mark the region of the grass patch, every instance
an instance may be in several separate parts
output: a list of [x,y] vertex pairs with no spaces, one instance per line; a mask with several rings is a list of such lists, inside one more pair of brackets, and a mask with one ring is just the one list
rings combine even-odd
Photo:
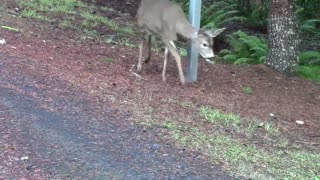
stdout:
[[217,122],[222,123],[222,124],[227,126],[231,125],[236,126],[241,122],[241,120],[240,116],[237,115],[232,113],[223,113],[218,110],[209,108],[210,107],[201,107],[200,111],[200,115],[205,118],[208,122],[213,123]]
[[51,19],[46,16],[42,15],[37,13],[36,11],[32,10],[25,9],[25,11],[24,9],[21,13],[21,16],[27,18],[32,18],[41,20],[46,21],[52,21]]
[[89,12],[83,12],[82,14],[81,12],[81,17],[83,17],[86,21],[90,21],[96,24],[100,24],[105,25],[111,28],[111,30],[114,30],[115,31],[119,29],[119,25],[116,22],[105,17],[93,14],[92,14]]
[[[205,125],[205,128],[193,124],[191,128],[188,124],[180,124],[170,121],[163,123],[162,127],[168,129],[170,135],[180,146],[204,153],[212,158],[212,162],[222,164],[225,169],[237,176],[241,176],[252,179],[305,179],[315,179],[319,176],[320,162],[318,160],[320,156],[318,149],[309,149],[297,146],[293,144],[288,140],[282,136],[277,125],[271,122],[262,123],[257,120],[246,120],[233,113],[225,113],[216,109],[204,106],[199,109],[200,116],[210,123]],[[231,128],[236,131],[224,131]],[[253,139],[252,133],[256,136]]]
[[320,168],[320,161],[316,160],[320,158],[320,153],[287,148],[267,150],[255,146],[248,141],[238,138],[231,137],[225,134],[217,133],[213,134],[206,133],[197,128],[190,128],[186,126],[175,124],[171,122],[169,127],[167,124],[165,126],[169,129],[172,136],[179,144],[195,150],[200,151],[210,156],[213,162],[223,163],[225,168],[231,171],[236,175],[254,179],[311,179],[317,176],[317,174]]
[[242,133],[247,135],[248,136],[253,133],[259,128],[260,129],[264,129],[265,132],[270,135],[275,135],[279,133],[279,129],[278,128],[274,123],[270,122],[260,122],[257,120],[246,120],[242,119],[239,115],[232,113],[225,113],[215,109],[205,106],[204,106],[200,108],[200,116],[204,118],[207,121],[214,124],[223,126],[224,127],[232,128],[238,132],[238,133]]
[[41,11],[61,12],[70,13],[74,13],[75,8],[78,7],[85,7],[85,4],[80,1],[74,0],[53,0],[55,1],[49,0],[29,0],[31,1],[24,0],[20,0],[20,4],[25,8],[30,9]]
[[[101,40],[105,40],[104,36],[106,29],[108,32],[108,34],[115,34],[116,37],[111,39],[112,43],[126,46],[131,47],[136,47],[134,42],[132,42],[126,37],[131,36],[136,33],[132,24],[122,24],[112,19],[107,18],[106,16],[102,15],[103,11],[107,11],[117,13],[113,10],[109,8],[105,7],[91,6],[77,0],[57,0],[53,1],[49,0],[20,0],[19,2],[22,8],[23,6],[22,16],[27,18],[31,18],[58,23],[60,27],[70,28],[75,30],[88,36],[93,39]],[[97,13],[90,13],[95,12]]]

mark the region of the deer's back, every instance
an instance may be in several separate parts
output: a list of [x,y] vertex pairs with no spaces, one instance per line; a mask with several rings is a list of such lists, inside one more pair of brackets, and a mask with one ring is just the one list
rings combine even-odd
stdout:
[[183,11],[178,5],[168,0],[142,0],[139,8],[137,14],[138,26],[151,33],[154,33],[159,35],[163,38],[170,40],[177,40],[177,33],[179,33],[179,25],[188,24],[187,20]]

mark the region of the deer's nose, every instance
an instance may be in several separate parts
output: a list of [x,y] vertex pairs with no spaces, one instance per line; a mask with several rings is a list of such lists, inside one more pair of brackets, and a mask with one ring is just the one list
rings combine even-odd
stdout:
[[214,53],[211,51],[201,51],[200,53],[202,57],[206,59],[207,58],[213,58],[214,57]]

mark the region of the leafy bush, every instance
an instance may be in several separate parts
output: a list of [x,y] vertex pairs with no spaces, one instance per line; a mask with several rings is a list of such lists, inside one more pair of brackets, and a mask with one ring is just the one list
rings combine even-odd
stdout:
[[267,42],[264,38],[260,38],[255,36],[250,36],[245,33],[241,31],[238,31],[228,36],[228,42],[232,48],[232,50],[224,50],[220,51],[220,56],[222,56],[224,60],[228,61],[227,62],[241,65],[244,64],[257,64],[262,63],[265,61],[267,54]]

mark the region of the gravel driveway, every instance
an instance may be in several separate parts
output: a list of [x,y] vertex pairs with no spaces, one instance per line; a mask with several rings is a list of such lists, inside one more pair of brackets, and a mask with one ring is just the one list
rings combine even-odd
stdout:
[[89,95],[56,77],[43,77],[38,74],[33,62],[29,59],[18,58],[0,51],[0,144],[0,179],[114,179],[234,179],[218,168],[206,161],[202,155],[179,148],[170,142],[162,142],[157,136],[161,135],[160,130],[156,128],[147,129],[136,125],[130,120],[130,114],[113,109],[107,104],[91,104]]

